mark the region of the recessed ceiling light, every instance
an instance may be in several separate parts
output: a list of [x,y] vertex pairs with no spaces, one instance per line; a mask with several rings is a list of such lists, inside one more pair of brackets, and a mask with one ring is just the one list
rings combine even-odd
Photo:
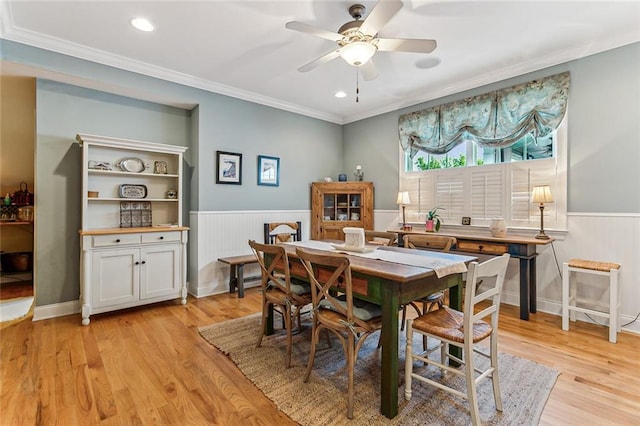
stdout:
[[347,96],[345,92],[343,91],[340,91],[336,92],[334,96],[337,98],[343,98]]
[[145,18],[138,17],[131,20],[130,22],[132,26],[141,31],[148,32],[152,31],[154,30],[154,26]]

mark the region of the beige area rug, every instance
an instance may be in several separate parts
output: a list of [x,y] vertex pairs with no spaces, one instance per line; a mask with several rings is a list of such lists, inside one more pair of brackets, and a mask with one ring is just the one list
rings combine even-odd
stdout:
[[[255,348],[260,317],[256,314],[201,328],[200,333],[210,343],[229,356],[242,372],[282,411],[301,425],[376,425],[380,424],[399,425],[464,425],[471,424],[467,401],[433,387],[414,382],[412,399],[408,403],[404,399],[404,346],[407,342],[402,334],[400,342],[400,364],[399,415],[391,421],[379,413],[380,352],[377,348],[378,333],[369,337],[360,351],[356,367],[354,420],[346,419],[346,370],[342,347],[336,339],[332,339],[332,347],[328,348],[323,334],[312,374],[308,383],[302,381],[307,362],[310,343],[310,323],[303,321],[303,330],[294,337],[291,368],[284,369],[285,337],[282,329],[272,336],[265,336],[261,348]],[[501,352],[499,358],[499,370],[504,412],[495,411],[491,382],[485,379],[478,387],[480,412],[483,423],[495,425],[534,425],[538,423],[548,397],[559,375],[557,371],[531,361]],[[464,381],[449,374],[448,380],[464,390]],[[427,366],[433,376],[440,376],[439,370]],[[415,347],[421,349],[421,340],[416,336]]]

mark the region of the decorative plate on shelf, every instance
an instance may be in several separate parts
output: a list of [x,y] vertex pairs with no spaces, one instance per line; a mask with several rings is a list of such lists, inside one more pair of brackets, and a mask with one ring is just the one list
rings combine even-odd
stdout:
[[141,159],[132,157],[133,158],[126,158],[119,161],[117,165],[124,171],[129,172],[139,173],[144,172],[147,166]]
[[147,197],[147,187],[144,185],[126,184],[122,184],[119,188],[119,196],[122,198],[133,198],[138,199]]

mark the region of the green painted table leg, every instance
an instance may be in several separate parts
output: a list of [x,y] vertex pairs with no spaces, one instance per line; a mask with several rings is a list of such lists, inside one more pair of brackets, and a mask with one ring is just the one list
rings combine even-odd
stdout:
[[[449,292],[449,305],[450,307],[462,312],[463,292],[462,278],[460,274],[456,274],[456,276],[450,278],[451,280],[455,279],[458,283],[456,286],[450,287]],[[453,345],[449,345],[449,353],[452,355],[462,359],[462,349]],[[454,367],[458,367],[460,364],[449,359],[450,366]]]
[[381,385],[381,413],[388,418],[394,418],[398,413],[398,351],[399,347],[398,338],[399,323],[398,318],[399,302],[398,289],[398,285],[386,285],[382,284],[382,318],[383,322],[382,331],[382,350]]

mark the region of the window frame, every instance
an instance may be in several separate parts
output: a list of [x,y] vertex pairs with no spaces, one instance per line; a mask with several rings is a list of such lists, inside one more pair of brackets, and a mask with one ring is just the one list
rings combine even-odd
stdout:
[[[406,172],[406,167],[411,160],[399,146],[399,191],[409,191],[411,204],[406,206],[407,223],[424,224],[427,211],[437,206],[445,208],[439,211],[445,226],[461,225],[463,217],[471,217],[471,227],[488,228],[492,218],[499,217],[504,219],[510,229],[539,229],[540,221],[539,205],[530,202],[532,188],[536,185],[550,185],[555,202],[545,205],[544,214],[545,229],[563,231],[567,230],[567,175],[568,115],[568,108],[564,119],[556,131],[555,142],[555,157],[503,163],[476,165],[467,165],[462,167],[422,170]],[[499,194],[490,198],[486,196],[474,197],[474,179],[476,179],[475,188],[479,187],[477,182],[483,175],[494,182],[489,186],[485,185],[484,190],[490,189],[498,184],[495,175],[499,175]],[[484,216],[478,215],[478,203],[483,203],[489,208]]]

